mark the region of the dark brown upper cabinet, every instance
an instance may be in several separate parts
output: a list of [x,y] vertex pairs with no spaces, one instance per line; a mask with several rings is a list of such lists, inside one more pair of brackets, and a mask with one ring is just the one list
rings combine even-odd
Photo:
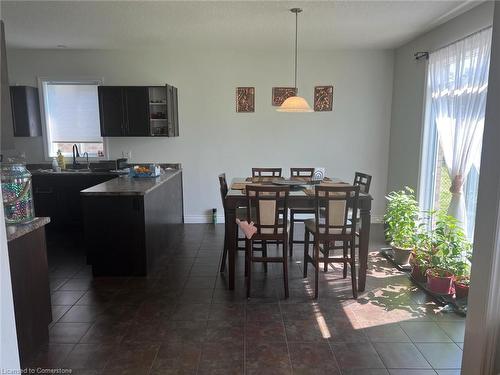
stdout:
[[149,108],[148,87],[126,87],[124,90],[124,97],[125,103],[124,107],[126,112],[126,134],[129,136],[147,136],[151,135],[151,130],[149,124]]
[[168,108],[167,112],[168,126],[168,133],[171,136],[179,136],[178,110],[177,88],[173,86],[167,85],[167,98]]
[[12,112],[14,132],[14,137],[35,137],[42,136],[42,130],[40,110],[38,90],[36,87],[24,86],[11,86],[10,89]]
[[101,136],[120,136],[124,135],[125,129],[125,114],[123,102],[123,90],[121,87],[99,86],[98,89]]
[[98,86],[99,99],[101,135],[110,137],[131,136],[178,136],[177,89],[169,85],[164,86]]

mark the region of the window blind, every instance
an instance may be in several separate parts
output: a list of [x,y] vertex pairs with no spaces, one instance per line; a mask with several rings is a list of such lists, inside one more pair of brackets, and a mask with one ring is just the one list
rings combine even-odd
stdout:
[[47,82],[45,85],[46,114],[48,123],[48,128],[50,141],[54,143],[73,143],[102,142],[102,138],[100,134],[99,115],[97,84],[85,84],[55,83]]

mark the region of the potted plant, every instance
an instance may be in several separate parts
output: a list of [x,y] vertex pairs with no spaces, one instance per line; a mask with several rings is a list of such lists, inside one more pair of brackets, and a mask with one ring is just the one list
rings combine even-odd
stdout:
[[456,299],[462,299],[467,298],[469,290],[470,284],[470,267],[471,249],[472,249],[470,244],[466,245],[465,246],[464,254],[458,259],[454,262],[453,267],[453,272],[455,276],[455,295]]
[[415,247],[417,236],[418,216],[419,208],[412,189],[406,186],[404,190],[392,192],[385,198],[388,200],[387,208],[384,217],[384,221],[386,225],[386,236],[391,242],[391,246],[394,253],[394,261],[398,264],[403,265],[408,264],[411,254]]
[[429,254],[427,248],[423,248],[417,247],[414,251],[410,260],[410,263],[412,267],[411,271],[411,275],[414,280],[421,283],[427,283],[427,277],[426,273],[429,267]]
[[411,258],[410,263],[412,267],[411,275],[414,280],[421,283],[427,283],[427,277],[426,273],[430,266],[430,257],[435,246],[433,242],[432,229],[431,231],[433,220],[435,215],[435,211],[425,211],[418,227],[416,246]]
[[453,217],[443,212],[438,212],[436,223],[432,231],[432,248],[429,258],[429,268],[427,271],[427,286],[432,292],[440,294],[452,294],[455,292],[454,285],[455,274],[459,269],[458,260],[463,259],[464,255],[470,251],[471,246],[457,220]]
[[469,290],[470,286],[470,278],[468,277],[461,277],[455,280],[455,295],[456,299],[463,299],[468,297]]

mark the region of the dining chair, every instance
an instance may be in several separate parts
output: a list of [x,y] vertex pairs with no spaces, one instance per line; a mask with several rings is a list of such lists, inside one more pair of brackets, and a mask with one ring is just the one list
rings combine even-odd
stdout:
[[[319,262],[327,266],[332,263],[343,263],[343,277],[347,278],[347,265],[350,265],[353,297],[357,298],[356,271],[355,267],[356,231],[357,220],[349,220],[349,210],[357,214],[360,186],[315,186],[315,219],[305,220],[303,277],[307,277],[307,269],[309,262],[315,269],[315,298],[318,298],[319,278]],[[311,234],[313,238],[313,250],[311,255],[309,250]],[[342,250],[342,255],[338,256],[334,254],[338,247]]]
[[[222,173],[218,176],[220,187],[220,191],[224,213],[225,217],[227,217],[226,210],[227,210],[225,200],[226,196],[228,192],[228,186],[226,177],[226,173]],[[220,268],[220,273],[224,272],[225,269],[228,250],[228,238],[227,233],[224,233],[224,245]],[[241,220],[246,220],[246,207],[236,208],[236,217]],[[236,248],[240,250],[244,250],[246,248],[238,246],[240,241],[244,241],[245,237],[239,237],[237,234]],[[234,223],[235,227],[236,233],[238,233],[238,226],[236,222]]]
[[282,175],[282,168],[252,168],[252,177],[281,177]]
[[[363,173],[359,172],[355,172],[355,175],[353,185],[355,186],[359,186],[360,188],[360,193],[369,194],[372,177],[373,176]],[[359,224],[360,217],[359,214],[359,210],[356,216],[352,216],[352,213],[350,213],[350,218],[355,217]],[[356,234],[359,236],[359,233]]]
[[[305,242],[303,240],[294,240],[294,224],[297,222],[303,222],[307,219],[303,217],[297,217],[294,215],[312,215],[315,213],[314,208],[290,208],[290,229],[289,250],[289,254],[291,258],[293,255],[293,243],[302,244]],[[315,168],[305,168],[295,167],[290,169],[290,179],[302,179],[306,181],[312,179],[314,172]]]
[[[288,282],[288,259],[287,255],[288,235],[288,220],[287,215],[281,214],[287,211],[288,206],[289,186],[257,186],[247,185],[246,189],[247,205],[247,221],[253,221],[257,230],[251,239],[246,238],[246,251],[245,266],[247,278],[247,298],[250,298],[252,274],[252,265],[254,262],[271,263],[283,263],[283,275],[285,294],[285,298],[289,297]],[[253,246],[254,241],[263,241],[261,242],[274,241],[277,243],[277,249],[282,244],[282,256],[267,256],[267,253],[263,253],[259,258],[254,255]],[[256,213],[252,216],[252,212]]]
[[300,167],[294,167],[290,168],[290,178],[293,179],[299,179],[303,178],[305,180],[309,180],[313,178],[315,168],[311,168],[307,167],[306,168]]
[[359,186],[360,188],[360,193],[369,194],[370,187],[372,178],[372,176],[364,173],[359,172],[355,172],[354,182],[353,185],[355,186]]

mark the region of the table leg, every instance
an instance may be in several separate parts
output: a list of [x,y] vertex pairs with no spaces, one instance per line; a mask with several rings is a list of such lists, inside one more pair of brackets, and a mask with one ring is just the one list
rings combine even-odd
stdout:
[[229,281],[229,289],[234,291],[235,284],[236,250],[237,240],[236,236],[238,235],[235,224],[236,220],[236,210],[229,208],[226,213],[225,222],[225,228],[228,241],[228,259]]
[[360,209],[361,225],[359,243],[359,263],[358,286],[358,291],[362,292],[365,290],[366,282],[367,267],[369,246],[370,229],[371,217],[371,209]]

